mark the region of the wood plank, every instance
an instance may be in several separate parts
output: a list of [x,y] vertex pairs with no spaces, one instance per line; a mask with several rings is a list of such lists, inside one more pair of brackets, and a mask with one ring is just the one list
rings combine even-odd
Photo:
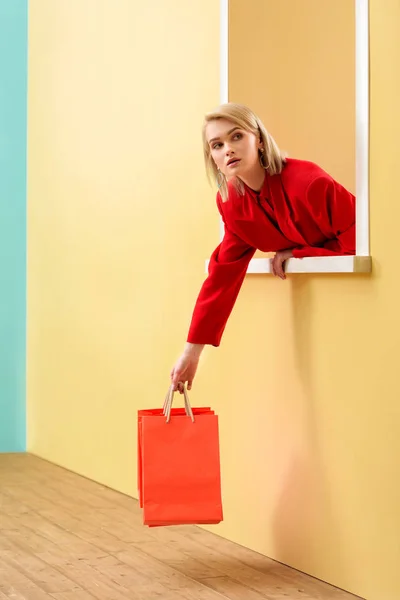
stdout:
[[111,577],[107,574],[92,566],[95,559],[92,559],[92,565],[87,564],[86,560],[81,560],[66,553],[65,549],[61,548],[55,552],[40,553],[39,557],[44,561],[51,565],[64,575],[74,580],[79,587],[93,595],[98,600],[142,600],[142,596],[137,593],[136,585],[132,590],[128,586],[128,582],[119,580],[113,573]]
[[96,597],[86,591],[82,590],[77,592],[64,592],[52,594],[51,597],[55,600],[96,600]]
[[[320,594],[323,599],[325,593],[327,600],[356,600],[357,597],[319,580],[298,571],[251,550],[220,537],[200,528],[179,528],[175,532],[207,548],[227,560],[239,570],[243,567],[248,567],[254,570],[267,575],[271,580],[275,580],[278,588],[282,587],[286,590],[290,590],[295,599],[297,587],[300,594],[308,594],[314,598],[316,594]],[[220,569],[223,561],[220,561]]]
[[43,561],[39,559],[35,556],[15,547],[13,550],[0,550],[0,556],[5,564],[22,574],[39,588],[49,593],[65,591],[73,591],[79,589],[75,582],[64,575],[59,571],[51,567]]
[[26,574],[16,566],[8,564],[0,557],[0,591],[7,599],[18,600],[49,600],[50,597],[48,593],[39,586]]
[[204,529],[189,526],[158,528],[144,528],[138,501],[31,455],[0,455],[0,600],[277,600],[356,600],[353,596],[250,550],[228,541]]
[[[257,600],[276,599],[277,595],[264,595],[228,577],[221,576],[206,579],[202,582],[210,588],[224,595],[231,600]],[[287,593],[285,599],[292,597]]]

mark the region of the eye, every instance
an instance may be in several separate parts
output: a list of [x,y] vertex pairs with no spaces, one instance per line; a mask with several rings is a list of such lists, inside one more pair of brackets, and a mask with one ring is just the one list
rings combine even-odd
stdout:
[[213,149],[219,149],[217,148],[221,147],[221,143],[216,143],[213,145]]
[[243,134],[241,133],[236,133],[233,137],[233,139],[238,139],[240,140],[243,136]]

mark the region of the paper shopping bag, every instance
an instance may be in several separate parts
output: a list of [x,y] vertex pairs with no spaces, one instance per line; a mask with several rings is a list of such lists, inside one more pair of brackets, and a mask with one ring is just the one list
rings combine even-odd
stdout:
[[185,412],[167,408],[166,415],[154,413],[141,415],[140,433],[141,455],[141,487],[144,524],[151,526],[161,526],[183,524],[213,524],[221,522],[223,518],[221,489],[218,416],[207,407],[187,410],[187,394],[185,389]]
[[[158,416],[166,414],[166,409],[156,408],[152,409],[142,409],[138,411],[137,426],[137,485],[139,504],[140,508],[143,508],[142,477],[142,423],[142,417],[145,416],[158,415]],[[214,414],[210,407],[197,407],[192,409],[194,414]],[[187,414],[184,408],[171,408],[171,416],[185,416]]]
[[142,496],[144,515],[144,523],[148,525],[219,523],[222,519],[222,510],[218,432],[218,416],[210,414],[196,414],[193,423],[187,416],[175,415],[168,424],[164,416],[144,416],[142,420]]

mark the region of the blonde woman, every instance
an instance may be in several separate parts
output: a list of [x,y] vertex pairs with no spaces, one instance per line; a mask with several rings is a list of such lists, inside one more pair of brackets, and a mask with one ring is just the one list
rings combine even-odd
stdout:
[[202,286],[195,305],[185,348],[171,372],[171,380],[175,391],[180,388],[179,383],[187,383],[187,389],[191,389],[202,350],[206,344],[218,346],[241,287],[250,261],[257,249],[275,253],[272,263],[273,274],[285,280],[284,265],[286,259],[316,256],[347,255],[355,253],[355,197],[321,168],[312,162],[285,157],[258,117],[246,106],[228,102],[206,116],[203,129],[204,158],[208,174],[214,177],[218,187],[216,202],[225,226],[225,233],[222,241],[210,256],[208,276]]

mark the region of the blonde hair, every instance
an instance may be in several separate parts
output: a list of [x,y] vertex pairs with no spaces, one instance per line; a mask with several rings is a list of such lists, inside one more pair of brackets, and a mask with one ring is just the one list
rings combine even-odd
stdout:
[[[220,119],[226,119],[242,129],[250,132],[259,137],[264,147],[264,153],[260,153],[260,163],[271,176],[281,172],[287,156],[281,151],[273,138],[268,132],[259,117],[245,105],[234,103],[227,103],[221,105],[213,111],[205,115],[202,134],[203,138],[203,148],[206,170],[209,180],[216,181],[221,175],[211,155],[211,150],[206,137],[206,127],[209,122]],[[228,198],[228,187],[226,177],[222,174],[223,180],[219,188],[220,195],[224,201]],[[242,183],[236,177],[236,185],[239,191],[243,193],[244,188]]]

